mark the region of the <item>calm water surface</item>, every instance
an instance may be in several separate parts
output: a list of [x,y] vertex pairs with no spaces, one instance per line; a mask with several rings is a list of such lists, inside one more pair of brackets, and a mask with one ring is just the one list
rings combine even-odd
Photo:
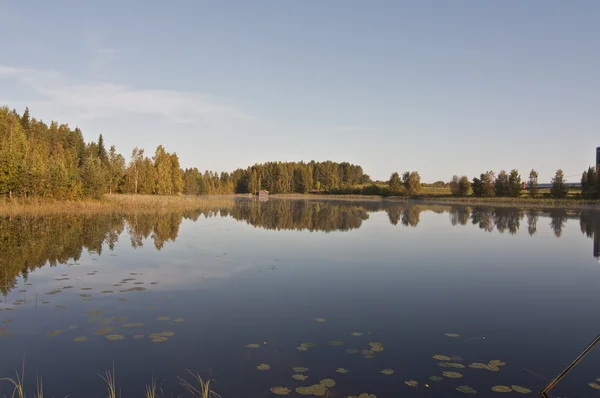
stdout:
[[[154,375],[165,397],[186,396],[177,378],[190,370],[215,380],[214,389],[223,397],[271,397],[270,387],[283,386],[293,390],[330,378],[337,383],[328,393],[330,398],[370,393],[380,398],[402,396],[445,397],[464,396],[455,388],[469,385],[480,396],[496,395],[490,388],[496,385],[519,385],[532,390],[533,397],[600,332],[600,214],[591,210],[577,211],[431,205],[413,203],[294,201],[271,199],[265,202],[238,201],[234,207],[218,211],[128,215],[24,217],[0,220],[0,276],[4,296],[0,308],[0,376],[12,376],[25,359],[26,382],[32,392],[37,374],[43,378],[46,395],[94,398],[107,396],[98,374],[115,367],[117,386],[124,398],[141,396]],[[598,397],[600,392],[587,385],[600,377],[600,347],[591,353],[553,392],[559,397]],[[471,368],[472,363],[487,363],[496,359],[506,363],[499,371]],[[441,367],[433,355],[461,356],[453,361],[466,367]],[[349,354],[346,349],[369,350],[371,341],[383,344],[383,351]],[[293,367],[308,367],[306,382],[293,379]],[[0,396],[13,394],[6,382],[0,384]],[[443,377],[443,371],[459,372],[460,378]],[[268,372],[256,369],[259,364],[270,365]],[[409,379],[418,382],[417,389],[404,383]],[[394,369],[394,375],[381,374],[384,369]],[[442,376],[442,381],[430,381],[431,376]],[[345,374],[335,372],[339,367],[350,371]],[[302,343],[316,344],[304,350]],[[155,335],[165,332],[166,340]]]

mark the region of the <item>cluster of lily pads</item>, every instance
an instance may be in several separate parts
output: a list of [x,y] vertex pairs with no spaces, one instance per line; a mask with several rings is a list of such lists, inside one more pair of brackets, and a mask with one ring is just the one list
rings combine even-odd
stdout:
[[[438,366],[444,368],[439,375],[431,375],[427,381],[422,383],[425,388],[429,387],[429,382],[440,382],[445,379],[460,379],[464,377],[458,370],[469,368],[485,370],[498,373],[506,363],[497,359],[490,360],[486,363],[482,362],[476,362],[466,365],[463,358],[459,356],[451,356],[436,354],[431,357],[438,361]],[[309,395],[322,396],[327,394],[329,389],[335,386],[335,382],[330,379],[325,379],[316,384],[294,388],[295,392],[302,395]],[[353,348],[345,350],[348,354],[356,354],[361,353],[366,359],[373,359],[376,353],[384,352],[384,343],[375,341],[368,343],[368,348],[360,350]],[[490,388],[492,392],[503,393],[514,392],[527,395],[533,391],[525,387],[517,385],[496,385]],[[305,374],[309,369],[305,367],[294,367],[292,378],[299,381],[306,381],[309,377]],[[277,386],[270,389],[275,395],[286,395],[292,392],[291,388]],[[474,388],[467,385],[459,385],[455,390],[465,394],[476,394],[477,392]],[[299,351],[306,351],[317,344],[306,342],[296,347]],[[419,388],[420,382],[416,380],[407,380],[403,382],[410,388]],[[395,369],[380,369],[381,374],[388,376],[395,375]],[[374,394],[363,393],[349,398],[376,398]],[[262,363],[257,366],[257,370],[266,371],[271,369],[270,365]],[[336,347],[344,345],[342,341],[327,341],[328,345]],[[254,349],[260,348],[262,344],[252,343],[247,345],[247,348]],[[343,368],[337,368],[336,372],[342,374],[350,373],[350,370]],[[360,332],[351,332],[351,337],[359,337],[364,335]],[[459,337],[459,334],[447,333],[447,337],[454,338]],[[316,322],[321,323],[325,322],[325,318],[315,318]],[[591,387],[600,389],[600,384],[590,383]]]
[[[319,382],[320,383],[309,386],[304,386],[295,388],[296,393],[302,395],[306,395],[325,396],[328,392],[328,390],[336,385],[335,381],[331,379],[324,379]],[[280,386],[270,388],[271,392],[277,395],[288,395],[292,391],[288,388]],[[303,368],[293,368],[296,369],[309,369]]]
[[600,378],[598,378],[595,380],[596,382],[591,382],[587,384],[592,388],[600,390],[600,384],[596,383],[597,382],[599,382],[600,383]]

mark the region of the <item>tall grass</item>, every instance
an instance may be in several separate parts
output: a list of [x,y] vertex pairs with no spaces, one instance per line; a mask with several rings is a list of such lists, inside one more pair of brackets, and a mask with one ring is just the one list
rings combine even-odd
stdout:
[[14,388],[12,394],[12,398],[26,398],[25,383],[25,361],[23,360],[21,375],[16,369],[15,371],[16,375],[16,379],[8,378],[9,377],[0,379],[0,381],[6,381],[12,384]]
[[157,389],[156,382],[156,381],[153,376],[151,384],[146,386],[146,389],[145,398],[155,398],[157,397],[156,392],[156,387]]
[[116,384],[114,368],[114,363],[113,366],[112,371],[106,371],[104,375],[98,375],[102,378],[106,385],[108,390],[108,398],[115,398],[117,397],[116,388]]
[[220,398],[220,396],[212,390],[210,386],[211,380],[205,382],[199,374],[192,372],[188,370],[189,376],[190,374],[193,380],[194,381],[190,382],[180,377],[179,376],[180,383],[186,390],[196,398]]
[[210,210],[233,206],[233,196],[174,196],[140,195],[110,194],[99,200],[88,199],[78,200],[57,200],[38,198],[0,198],[0,215],[8,216],[26,214],[37,215],[71,213],[112,213],[135,212],[150,212],[180,210]]

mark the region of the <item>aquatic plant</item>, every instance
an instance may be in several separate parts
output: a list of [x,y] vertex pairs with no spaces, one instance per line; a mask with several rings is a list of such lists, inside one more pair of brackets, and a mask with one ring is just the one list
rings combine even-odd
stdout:
[[269,390],[273,393],[277,395],[287,395],[292,391],[289,389],[284,387],[278,386],[274,387],[273,387]]
[[457,372],[447,371],[442,372],[443,376],[450,378],[462,378],[463,376],[463,375]]
[[452,362],[441,362],[437,365],[441,367],[452,368],[465,368],[465,366],[461,364]]
[[114,330],[114,327],[105,327],[107,328],[100,329],[94,332],[94,334],[99,335],[105,335]]
[[[588,385],[592,388],[600,390],[600,385],[596,383],[592,382],[588,383]],[[600,379],[596,380],[599,381],[600,381]]]
[[270,365],[262,363],[257,366],[257,368],[258,370],[263,371],[267,371],[271,368]]
[[25,375],[24,371],[25,367],[25,362],[23,359],[21,374],[15,369],[16,379],[8,378],[9,377],[0,379],[0,381],[6,381],[12,384],[14,388],[13,390],[12,397],[22,398],[26,398],[25,383]]
[[105,338],[110,341],[123,340],[124,338],[125,337],[119,334],[113,334],[111,335],[106,335]]
[[494,386],[490,389],[494,392],[506,393],[511,392],[514,390],[510,387],[502,385],[496,385],[498,386]]
[[220,396],[213,391],[210,386],[211,380],[204,381],[199,374],[195,374],[188,370],[188,373],[191,375],[195,382],[195,385],[182,378],[178,377],[181,385],[196,398],[214,398],[212,397],[220,398]]
[[63,330],[53,330],[55,331],[48,332],[46,335],[46,336],[51,337],[57,336],[59,334],[65,331]]
[[294,372],[299,373],[303,373],[309,370],[309,368],[303,367],[295,367],[293,368]]
[[354,332],[350,334],[352,335],[350,336],[358,337],[362,336],[362,333],[358,332]]
[[253,344],[249,344],[246,346],[247,348],[256,349],[260,348],[260,344],[252,343]]
[[160,316],[155,319],[158,321],[166,321],[170,319],[170,317],[166,316]]
[[104,375],[97,374],[104,380],[104,381],[107,386],[108,392],[108,398],[116,398],[117,396],[116,383],[114,367],[114,362],[113,364],[112,371],[106,371]]
[[371,351],[376,352],[380,352],[384,350],[383,345],[382,343],[378,342],[369,342],[369,346],[371,347]]
[[344,351],[347,353],[350,354],[356,354],[360,352],[358,349],[348,349]]
[[327,319],[323,318],[316,317],[318,318],[314,318],[314,321],[318,323],[323,323],[327,321]]
[[124,328],[131,327],[139,327],[144,326],[144,323],[139,322],[137,323],[128,323],[122,324],[122,327],[126,327]]
[[376,398],[376,395],[373,394],[363,393],[358,396],[350,396],[347,398]]
[[345,374],[349,372],[349,370],[343,368],[340,368],[336,369],[337,374],[338,373]]
[[472,388],[468,386],[464,386],[464,385],[456,388],[457,391],[467,394],[474,394],[478,392]]
[[516,392],[523,394],[528,394],[532,392],[530,389],[521,386],[515,385],[511,385],[511,388]]
[[82,342],[87,340],[87,337],[85,336],[78,336],[80,337],[75,337],[74,340],[76,342]]
[[447,333],[445,334],[448,338],[449,337],[455,338],[460,336],[459,334],[451,333]]
[[134,340],[135,339],[141,339],[145,337],[145,335],[143,334],[136,334],[132,336]]
[[440,361],[451,361],[451,358],[447,356],[437,354],[432,357],[432,358],[437,360]]
[[418,385],[418,382],[414,380],[407,380],[409,381],[405,381],[405,384],[409,386],[410,387],[414,387],[415,389]]
[[185,319],[183,318],[175,318],[173,321],[177,323],[180,323],[185,321]]
[[304,381],[309,378],[308,377],[308,376],[302,374],[296,373],[298,374],[293,374],[292,377],[293,378],[300,381]]
[[439,382],[437,381],[442,381],[443,379],[442,377],[434,375],[435,376],[430,376],[429,380],[430,379],[432,381]]
[[145,398],[156,398],[156,381],[153,376],[151,383],[151,384],[146,386]]
[[390,375],[394,374],[394,370],[392,369],[384,369],[379,372],[385,375]]

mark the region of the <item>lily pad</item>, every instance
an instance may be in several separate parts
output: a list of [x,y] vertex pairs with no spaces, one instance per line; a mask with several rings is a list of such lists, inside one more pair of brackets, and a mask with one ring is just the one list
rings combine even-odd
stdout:
[[66,309],[67,307],[63,305],[56,305],[53,307],[61,309]]
[[394,370],[392,369],[384,369],[379,372],[385,375],[390,375],[394,374]]
[[[596,383],[592,382],[587,384],[592,388],[597,389],[599,389],[600,391],[600,385]],[[598,378],[597,381],[600,381]]]
[[344,351],[347,353],[350,354],[356,354],[360,352],[358,349],[348,349]]
[[287,395],[292,391],[289,389],[284,387],[278,386],[274,387],[273,387],[269,390],[273,393],[277,395]]
[[53,337],[58,335],[63,332],[65,331],[63,330],[53,330],[55,331],[48,332],[46,335],[49,337]]
[[296,392],[299,394],[303,395],[307,395],[324,396],[327,392],[327,387],[321,384],[316,384],[311,386],[301,387],[296,388]]
[[125,337],[119,334],[110,334],[112,335],[107,335],[104,337],[108,340],[113,341],[125,339],[123,338]]
[[85,336],[81,336],[79,337],[75,337],[74,340],[76,342],[82,342],[87,340],[87,337]]
[[499,371],[500,369],[499,367],[492,365],[481,363],[473,363],[469,365],[469,367],[477,369],[484,369],[490,371]]
[[258,370],[263,371],[268,371],[270,369],[270,365],[262,363],[257,366],[257,368]]
[[118,317],[115,319],[119,322],[123,322],[128,320],[128,317]]
[[494,366],[498,367],[506,365],[506,363],[499,360],[490,360],[488,364],[490,366]]
[[345,344],[341,341],[328,341],[328,343],[327,344],[331,346],[341,346]]
[[323,318],[316,317],[318,318],[314,318],[314,321],[318,323],[323,323],[327,321],[327,319]]
[[247,348],[256,349],[260,348],[260,344],[252,343],[253,344],[249,344],[246,346]]
[[315,346],[315,344],[314,343],[306,342],[307,343],[302,343],[300,346],[296,347],[298,350],[302,351],[306,351],[310,348]]
[[450,378],[462,378],[463,376],[461,373],[449,371],[445,371],[441,374],[443,374],[443,376]]
[[303,367],[294,367],[293,370],[294,372],[299,373],[303,373],[309,370],[309,368]]
[[362,336],[362,333],[358,332],[354,332],[350,334],[352,335],[350,336],[358,337]]
[[185,319],[183,318],[175,318],[173,321],[177,323],[180,323],[185,321]]
[[451,333],[447,333],[445,334],[448,338],[449,337],[455,338],[460,336],[459,334]]
[[507,386],[501,385],[496,385],[498,386],[493,386],[491,389],[493,392],[506,393],[512,392],[513,390],[512,388]]
[[380,352],[384,350],[383,345],[382,343],[378,342],[369,342],[369,346],[371,347],[371,351],[376,352]]
[[293,378],[300,381],[304,381],[304,380],[308,379],[308,376],[301,374],[293,374],[292,377]]
[[435,376],[431,376],[428,378],[432,381],[442,381],[443,379],[442,377],[434,375]]
[[123,327],[139,327],[144,326],[144,323],[139,322],[137,323],[126,323],[121,326]]
[[108,318],[104,318],[99,321],[99,324],[109,324],[115,320],[117,318],[115,317],[106,317]]
[[167,337],[163,337],[159,336],[154,338],[153,338],[150,340],[154,343],[164,342],[168,340],[168,338]]
[[337,373],[345,374],[349,372],[350,371],[344,368],[339,368],[337,369],[336,370]]
[[112,290],[104,290],[99,292],[102,294],[110,294],[115,292]]
[[472,388],[468,386],[460,386],[455,389],[458,391],[467,394],[474,394],[478,392]]
[[334,380],[330,379],[323,379],[318,383],[328,388],[331,388],[335,386],[336,384],[336,382]]
[[124,297],[120,297],[116,299],[119,301],[125,301],[128,299]]
[[441,362],[437,365],[441,367],[452,368],[465,368],[465,366],[461,364],[452,362]]
[[105,335],[109,333],[113,330],[114,330],[114,327],[109,327],[105,328],[95,331],[94,334],[99,335]]
[[450,357],[442,355],[437,354],[432,357],[432,358],[437,360],[440,361],[450,361],[451,359]]
[[170,319],[170,317],[166,316],[160,316],[155,319],[158,321],[166,321]]
[[415,389],[418,385],[418,382],[414,380],[407,380],[409,381],[405,381],[405,384],[409,386],[410,387],[414,387]]
[[516,385],[512,385],[511,388],[516,392],[524,394],[528,394],[532,392],[530,389],[520,386]]
[[78,326],[76,325],[71,325],[73,326],[69,326],[69,329],[73,330],[74,329],[78,328]]
[[144,334],[136,334],[132,336],[134,337],[132,338],[137,339],[143,339],[145,337]]

